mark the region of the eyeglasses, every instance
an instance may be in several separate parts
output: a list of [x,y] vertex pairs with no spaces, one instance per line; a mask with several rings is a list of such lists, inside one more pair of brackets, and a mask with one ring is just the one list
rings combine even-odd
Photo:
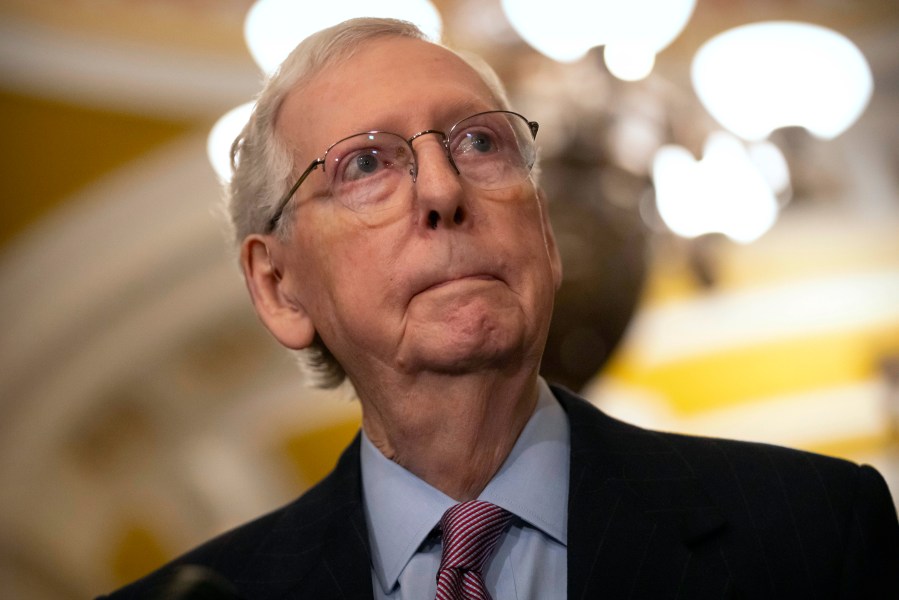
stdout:
[[435,130],[422,131],[407,139],[395,133],[376,131],[360,133],[341,139],[327,149],[323,157],[314,160],[277,204],[275,212],[267,224],[266,233],[274,231],[288,203],[308,175],[320,166],[327,179],[327,193],[352,211],[369,214],[387,210],[398,203],[403,195],[395,194],[408,174],[414,184],[418,173],[418,165],[412,143],[424,135],[434,134],[440,137],[450,164],[458,175],[477,188],[488,191],[510,187],[526,180],[536,159],[535,140],[539,125],[512,111],[489,111],[475,114],[459,121],[446,132]]

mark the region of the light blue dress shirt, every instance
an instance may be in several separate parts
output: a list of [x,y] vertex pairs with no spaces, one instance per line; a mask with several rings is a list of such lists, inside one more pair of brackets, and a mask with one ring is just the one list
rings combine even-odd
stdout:
[[[570,442],[567,416],[544,381],[540,378],[538,400],[534,411],[506,461],[478,498],[505,508],[516,516],[501,540],[484,576],[488,589],[496,600],[527,600],[565,599],[567,592],[567,516]],[[436,576],[441,556],[441,542],[433,532],[443,514],[455,501],[381,454],[363,432],[361,454],[364,506],[371,548],[374,595],[376,599],[429,600],[436,596]]]

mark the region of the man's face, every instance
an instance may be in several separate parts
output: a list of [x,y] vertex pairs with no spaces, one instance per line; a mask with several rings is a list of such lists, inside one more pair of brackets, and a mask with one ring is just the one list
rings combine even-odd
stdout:
[[[388,219],[376,220],[351,210],[326,194],[327,178],[318,168],[300,187],[287,218],[292,221],[287,243],[274,242],[272,255],[281,272],[281,292],[310,317],[319,335],[354,381],[388,372],[413,376],[425,370],[452,373],[539,363],[551,314],[553,297],[561,277],[558,257],[543,207],[531,179],[501,191],[483,192],[469,185],[452,169],[437,135],[425,135],[412,142],[419,166],[416,184],[400,188],[400,209]],[[455,55],[437,46],[404,38],[386,38],[366,43],[347,61],[331,66],[286,98],[279,115],[278,131],[294,153],[295,163],[302,169],[336,141],[363,130],[393,131],[407,138],[422,130],[446,130],[459,119],[482,111],[500,108],[476,73]]]

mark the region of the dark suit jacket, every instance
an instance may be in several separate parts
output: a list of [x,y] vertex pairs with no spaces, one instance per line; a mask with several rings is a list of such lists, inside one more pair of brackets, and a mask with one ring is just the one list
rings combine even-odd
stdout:
[[[827,457],[766,445],[685,436],[649,431],[612,419],[565,389],[552,388],[570,418],[571,446],[568,539],[568,599],[602,598],[765,598],[899,598],[899,524],[885,482],[874,469]],[[114,600],[153,597],[153,592],[177,564],[205,565],[232,581],[246,600],[293,598],[372,598],[372,585],[368,541],[361,500],[359,441],[357,436],[328,477],[290,505],[214,539],[140,581],[110,596]]]

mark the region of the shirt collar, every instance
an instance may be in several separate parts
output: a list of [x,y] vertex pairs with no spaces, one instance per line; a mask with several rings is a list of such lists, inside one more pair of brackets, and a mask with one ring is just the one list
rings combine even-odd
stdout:
[[567,516],[569,481],[570,443],[567,415],[554,397],[545,381],[541,378],[539,382],[539,395],[535,411],[523,430],[506,460],[479,497],[504,508],[563,544],[567,546]]
[[[567,510],[570,444],[567,417],[542,378],[538,381],[539,393],[535,410],[503,465],[479,497],[504,508],[563,544],[567,544]],[[371,545],[373,570],[385,594],[392,590],[406,565],[439,521],[445,511],[457,502],[387,458],[373,444],[362,431],[361,464],[365,515]]]

